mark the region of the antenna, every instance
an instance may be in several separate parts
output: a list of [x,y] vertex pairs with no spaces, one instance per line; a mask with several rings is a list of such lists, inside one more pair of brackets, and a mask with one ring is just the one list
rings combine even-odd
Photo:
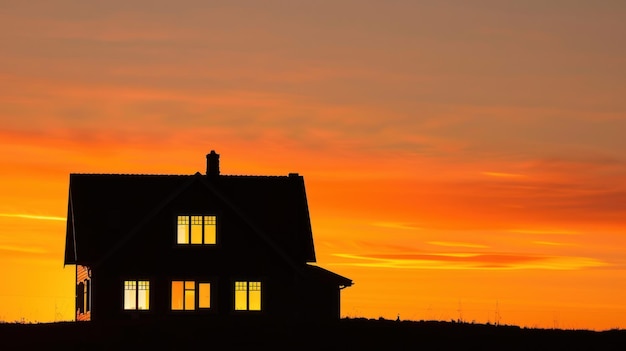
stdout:
[[501,325],[500,324],[500,322],[501,316],[499,306],[499,302],[497,299],[496,304],[495,316],[495,320],[494,324],[497,326]]

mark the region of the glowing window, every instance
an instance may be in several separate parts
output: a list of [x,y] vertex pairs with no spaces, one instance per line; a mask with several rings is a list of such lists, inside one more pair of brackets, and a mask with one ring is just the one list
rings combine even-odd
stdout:
[[171,306],[172,310],[195,310],[197,305],[197,309],[210,308],[210,283],[197,283],[194,281],[172,281],[172,295]]
[[210,290],[210,283],[199,283],[198,286],[198,308],[210,308],[211,303],[210,302],[211,295]]
[[195,282],[191,281],[185,281],[184,284],[184,309],[188,310],[192,310],[195,309]]
[[204,216],[204,230],[203,243],[206,244],[216,244],[216,216]]
[[235,310],[250,311],[261,311],[261,282],[235,281]]
[[172,297],[171,301],[172,305],[171,306],[172,310],[183,310],[184,308],[184,302],[183,298],[184,294],[184,282],[182,281],[172,281]]
[[197,245],[199,244],[212,245],[216,244],[216,232],[217,223],[216,216],[212,215],[208,216],[198,216],[182,215],[177,217],[177,244],[193,244]]
[[177,242],[179,244],[189,244],[189,216],[178,216]]
[[191,216],[191,244],[202,244],[203,219],[202,216]]
[[137,281],[133,280],[131,281],[124,281],[124,310],[149,310],[149,281]]

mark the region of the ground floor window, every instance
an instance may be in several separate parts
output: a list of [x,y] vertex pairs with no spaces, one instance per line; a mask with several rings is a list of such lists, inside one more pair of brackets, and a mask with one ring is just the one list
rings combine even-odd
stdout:
[[89,312],[91,309],[91,287],[90,280],[86,279],[84,282],[83,309],[84,313]]
[[124,283],[124,310],[149,310],[150,283],[149,281],[141,280],[125,280]]
[[172,281],[171,290],[171,310],[185,310],[208,309],[211,307],[211,284],[208,282],[186,281]]
[[261,282],[255,281],[235,281],[235,287],[234,306],[235,310],[244,311],[261,311]]

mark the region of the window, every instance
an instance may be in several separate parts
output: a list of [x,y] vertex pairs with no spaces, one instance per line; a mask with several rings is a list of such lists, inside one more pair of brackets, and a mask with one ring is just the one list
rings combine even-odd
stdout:
[[207,309],[211,307],[211,288],[210,283],[206,282],[184,281],[172,281],[171,310],[184,310]]
[[77,284],[76,291],[76,307],[78,311],[78,313],[84,313],[84,307],[85,301],[84,303],[85,291],[85,286],[84,282],[81,282]]
[[149,281],[144,281],[128,280],[124,282],[124,310],[149,310]]
[[235,281],[235,310],[260,311],[261,309],[261,282]]
[[84,282],[84,312],[89,312],[91,308],[91,287],[90,280],[86,279]]
[[201,308],[210,308],[211,304],[211,298],[210,283],[199,283],[198,286],[198,292],[199,290],[198,297],[198,307]]
[[193,244],[197,245],[199,244],[212,245],[216,244],[216,216],[212,215],[205,216],[195,215],[181,215],[177,217],[177,244]]

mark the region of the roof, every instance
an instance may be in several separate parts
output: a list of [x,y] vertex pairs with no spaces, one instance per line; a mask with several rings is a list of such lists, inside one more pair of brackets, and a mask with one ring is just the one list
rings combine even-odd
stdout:
[[318,280],[322,280],[327,281],[333,284],[342,288],[348,287],[353,285],[353,281],[350,279],[335,273],[323,268],[316,265],[307,265],[304,270],[304,274],[309,277]]
[[[191,175],[87,174],[75,174],[70,174],[65,255],[65,264],[75,264],[92,265],[103,260],[118,248],[151,217],[191,185],[199,183],[204,185],[214,194],[219,197],[280,254],[288,260],[299,265],[308,262],[315,262],[315,254],[303,176],[295,174],[284,176],[238,176],[222,175],[211,177],[199,174]],[[125,231],[110,228],[126,228]]]

